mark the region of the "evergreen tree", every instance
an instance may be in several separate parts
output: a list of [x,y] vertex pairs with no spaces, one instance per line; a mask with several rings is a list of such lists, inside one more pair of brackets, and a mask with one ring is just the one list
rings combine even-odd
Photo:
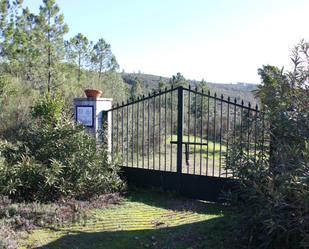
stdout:
[[41,57],[40,53],[37,48],[37,46],[40,42],[35,33],[37,16],[36,16],[30,12],[29,8],[22,9],[22,1],[13,1],[11,5],[9,1],[1,1],[1,54],[3,71],[21,79],[32,82],[35,86],[35,81],[40,82],[41,78],[37,79],[38,74],[39,75],[41,62],[37,62],[38,58]]
[[108,72],[103,75],[103,76],[102,80],[104,84],[105,89],[104,92],[107,96],[109,96],[113,98],[114,103],[119,103],[124,100],[127,99],[128,90],[128,86],[123,80],[120,74],[119,74],[115,72]]
[[167,86],[166,82],[163,81],[162,77],[160,77],[158,85],[158,90],[160,91],[161,89],[161,91],[165,90],[165,89]]
[[[202,115],[205,116],[207,112],[208,102],[207,103],[207,98],[202,96],[203,95],[195,94],[194,95],[192,98],[192,101],[190,106],[191,112],[193,115],[195,112],[195,104],[196,106],[196,115],[199,120],[202,116]],[[205,80],[203,78],[202,81],[201,81],[196,84],[197,88],[198,91],[201,92],[207,93],[209,89],[207,84]]]
[[207,82],[203,79],[197,84],[198,89],[204,92],[207,92],[209,89]]
[[142,96],[143,92],[143,91],[140,81],[137,79],[135,79],[134,83],[132,85],[130,92],[131,98],[132,100],[136,100],[138,97]]
[[56,87],[55,82],[57,78],[57,68],[64,56],[63,45],[64,43],[63,38],[64,34],[68,32],[68,27],[64,22],[64,18],[63,14],[60,14],[60,10],[58,6],[54,0],[43,0],[43,4],[40,8],[38,19],[38,27],[40,31],[39,35],[40,35],[42,47],[41,48],[43,57],[45,55],[46,60],[47,90],[49,93],[53,87]]
[[176,75],[173,75],[169,82],[171,85],[171,86],[175,88],[180,86],[184,87],[188,87],[189,85],[189,83],[182,74],[178,72]]
[[111,46],[102,38],[94,45],[93,49],[91,59],[92,66],[95,71],[98,72],[98,79],[100,80],[102,77],[102,73],[108,71],[113,71],[119,68],[119,66],[117,62],[115,57],[111,51]]
[[8,18],[9,20],[9,11],[10,7],[9,2],[8,0],[0,0],[0,47],[1,63],[2,63],[6,60],[4,59],[5,55],[5,47],[7,40],[7,34],[9,23]]
[[80,33],[78,33],[78,34],[65,43],[67,58],[69,61],[74,63],[78,68],[78,75],[77,77],[79,83],[81,78],[82,68],[88,67],[90,60],[90,52],[92,44],[87,38],[87,37]]
[[15,58],[17,66],[16,70],[19,74],[18,76],[28,83],[29,82],[34,87],[43,87],[41,85],[45,78],[43,73],[44,69],[44,55],[41,54],[41,47],[40,30],[38,26],[38,16],[30,12],[29,8],[24,8],[21,13],[16,20],[16,25],[14,35],[14,43],[18,45]]
[[14,38],[16,37],[16,24],[19,12],[20,12],[22,1],[18,0],[12,2],[11,4],[9,0],[1,0],[0,4],[1,4],[0,26],[1,44],[1,54],[2,62],[8,63],[9,62],[13,62],[14,59],[15,61],[16,56],[16,52],[20,45],[16,43]]

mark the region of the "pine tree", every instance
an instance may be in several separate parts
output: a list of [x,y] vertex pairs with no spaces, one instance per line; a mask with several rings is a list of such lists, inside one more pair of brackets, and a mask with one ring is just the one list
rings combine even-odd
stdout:
[[16,51],[19,47],[19,44],[16,43],[14,38],[16,37],[16,24],[20,10],[22,6],[22,1],[20,0],[13,1],[11,4],[9,0],[1,0],[0,5],[1,9],[0,18],[0,24],[1,46],[1,56],[2,62],[6,63],[11,62],[16,59]]
[[8,0],[0,0],[0,48],[1,62],[4,62],[5,50],[5,45],[8,28],[9,10],[10,7],[9,2]]
[[17,44],[16,54],[15,58],[17,66],[16,71],[18,72],[18,76],[25,81],[31,83],[34,88],[41,87],[41,85],[44,80],[44,74],[41,72],[44,71],[44,61],[43,56],[40,49],[41,43],[39,28],[37,23],[38,21],[38,16],[30,12],[29,8],[24,8],[21,13],[16,19],[15,29],[14,36],[14,44]]
[[119,66],[117,62],[115,57],[111,51],[111,46],[102,38],[94,45],[91,58],[92,67],[97,73],[98,71],[98,79],[100,80],[102,77],[102,73],[108,71],[114,71],[119,68]]
[[165,89],[167,86],[166,82],[163,81],[162,77],[160,77],[158,85],[158,90],[161,91],[165,90]]
[[40,10],[38,18],[38,26],[40,33],[39,33],[41,40],[42,47],[41,48],[43,57],[45,55],[46,64],[47,86],[47,91],[49,92],[53,89],[51,88],[56,86],[55,82],[57,78],[57,68],[64,56],[64,48],[63,44],[64,44],[63,38],[64,34],[68,32],[68,27],[64,22],[64,18],[63,14],[60,14],[60,10],[58,6],[54,0],[43,0],[43,5],[40,6]]
[[180,86],[184,87],[188,87],[189,85],[189,83],[182,74],[178,72],[177,74],[172,76],[172,77],[169,81],[170,85],[175,88]]
[[77,34],[77,35],[72,38],[68,41],[65,42],[66,51],[67,59],[71,62],[78,67],[78,72],[77,79],[79,83],[81,78],[82,68],[88,67],[90,60],[90,55],[92,43],[87,38],[87,37],[80,33]]
[[[203,97],[201,96],[203,95],[194,94],[192,98],[191,109],[191,113],[194,114],[196,110],[196,115],[198,119],[199,119],[207,114],[207,110],[208,106],[207,98]],[[207,84],[205,80],[203,78],[202,81],[198,82],[196,85],[198,91],[201,92],[207,93],[209,89]],[[196,105],[196,109],[195,111],[195,107]]]
[[142,96],[143,92],[143,91],[140,81],[137,79],[135,79],[134,83],[132,85],[130,92],[131,98],[132,100],[136,100],[138,97]]

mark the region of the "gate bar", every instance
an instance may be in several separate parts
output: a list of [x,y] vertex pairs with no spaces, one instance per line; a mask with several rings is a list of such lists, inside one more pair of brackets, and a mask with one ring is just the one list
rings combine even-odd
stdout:
[[[189,145],[202,145],[200,146],[204,145],[208,145],[208,143],[193,142],[182,142],[182,144]],[[170,141],[170,144],[178,144],[178,141]]]
[[183,91],[183,87],[179,87],[177,90],[178,96],[178,109],[177,128],[177,169],[177,173],[182,173],[182,152],[183,136],[183,132],[184,114],[184,108]]

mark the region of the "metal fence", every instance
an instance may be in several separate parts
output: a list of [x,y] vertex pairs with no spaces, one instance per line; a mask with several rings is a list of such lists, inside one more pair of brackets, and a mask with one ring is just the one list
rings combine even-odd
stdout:
[[256,159],[263,149],[263,120],[257,106],[251,107],[250,103],[245,105],[243,101],[239,103],[236,99],[224,98],[224,96],[211,95],[210,92],[199,91],[196,89],[177,87],[144,96],[133,101],[116,105],[107,112],[111,115],[112,129],[111,150],[112,158],[120,158],[123,166],[188,174],[221,177],[233,177],[233,171],[226,167],[231,154],[236,152],[232,149],[236,147],[242,152]]

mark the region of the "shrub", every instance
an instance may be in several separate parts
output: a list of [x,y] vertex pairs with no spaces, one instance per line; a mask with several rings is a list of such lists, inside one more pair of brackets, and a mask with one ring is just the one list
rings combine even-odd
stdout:
[[[268,161],[256,161],[244,154],[241,157],[241,164],[238,157],[233,165],[234,175],[238,180],[238,189],[234,194],[237,201],[236,210],[239,214],[240,219],[235,229],[238,247],[240,242],[244,248],[281,248],[307,248],[309,244],[308,236],[309,232],[309,220],[307,216],[309,209],[309,179],[300,174],[298,170],[292,171],[282,170],[282,172],[274,174],[270,169]],[[283,167],[292,167],[288,163]],[[309,155],[308,148],[305,154]],[[299,165],[298,169],[303,166]]]
[[37,118],[42,120],[44,122],[57,122],[61,117],[65,107],[65,103],[61,96],[59,92],[57,92],[54,97],[49,93],[47,93],[41,97],[36,100],[33,107],[32,106],[31,114],[33,118]]
[[[13,144],[5,142],[0,143],[1,152],[5,159],[0,162],[0,194],[7,195],[16,200],[30,200],[49,201],[65,196],[69,196],[77,198],[89,198],[104,193],[119,191],[123,190],[124,184],[118,175],[119,169],[116,162],[110,162],[108,156],[105,146],[102,144],[97,144],[95,139],[90,135],[85,132],[83,127],[76,124],[62,113],[62,117],[54,119],[53,122],[45,122],[46,113],[38,111],[43,115],[38,115],[39,121],[34,120],[27,128],[21,129],[18,135],[18,142]],[[52,101],[44,96],[43,100],[36,102],[40,106],[44,106],[47,102],[54,106],[53,99]],[[41,110],[35,107],[32,109]]]
[[[260,88],[258,94],[261,98],[265,118],[269,125],[265,132],[270,134],[269,150],[260,151],[259,160],[255,160],[252,156],[241,152],[240,146],[232,147],[227,163],[238,180],[237,203],[237,209],[241,218],[235,229],[238,248],[250,248],[297,249],[309,247],[309,145],[309,127],[308,123],[309,109],[309,93],[307,87],[309,43],[301,43],[297,49],[306,49],[302,51],[297,51],[295,55],[295,70],[291,73],[284,73],[280,70],[271,66],[265,66],[259,72],[264,83]],[[301,60],[303,52],[307,60]],[[307,77],[299,77],[305,75]]]
[[31,104],[33,99],[37,93],[31,86],[23,84],[21,80],[12,76],[4,74],[1,74],[0,79],[0,136],[8,138],[9,137],[14,138],[16,131],[22,126],[28,122],[29,118],[29,112]]

